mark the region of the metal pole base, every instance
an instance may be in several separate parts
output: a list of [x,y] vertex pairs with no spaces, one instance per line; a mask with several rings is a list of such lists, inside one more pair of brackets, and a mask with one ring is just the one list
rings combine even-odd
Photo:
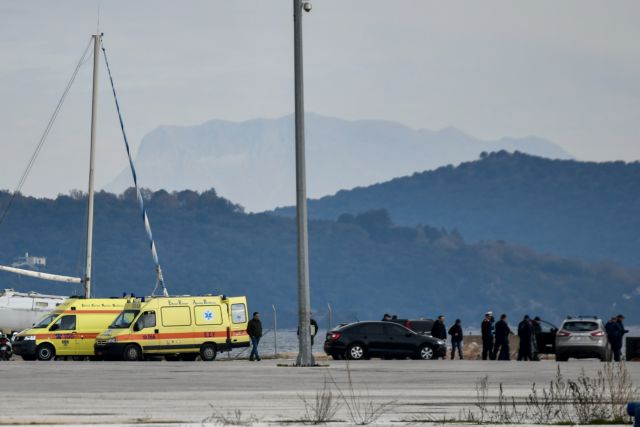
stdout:
[[296,362],[296,366],[299,367],[312,367],[317,366],[317,364],[312,354],[310,357],[311,361],[310,364],[304,364],[302,361],[302,355],[300,354],[298,354]]

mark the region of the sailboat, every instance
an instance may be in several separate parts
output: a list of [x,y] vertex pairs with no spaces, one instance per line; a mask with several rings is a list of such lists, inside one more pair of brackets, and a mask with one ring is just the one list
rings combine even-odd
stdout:
[[[150,247],[153,259],[156,265],[156,285],[153,291],[154,296],[159,287],[164,295],[168,295],[158,257],[143,199],[139,188],[120,109],[105,49],[102,45],[102,35],[99,31],[92,36],[93,48],[93,77],[89,169],[87,203],[88,216],[86,234],[86,250],[84,272],[83,277],[75,277],[48,273],[10,266],[0,265],[0,271],[8,272],[34,278],[71,284],[83,284],[83,298],[92,298],[91,285],[93,238],[94,212],[94,182],[98,84],[99,59],[101,49],[104,56],[118,115],[139,204],[143,216],[144,226],[150,241]],[[5,289],[0,295],[0,330],[17,331],[30,327],[33,323],[45,313],[52,311],[58,305],[70,296],[48,295],[32,292],[26,293],[16,292],[11,289]],[[89,43],[46,129],[40,142],[37,146],[26,173],[30,168],[71,86],[80,67],[84,62],[90,47]],[[19,192],[19,188],[13,194],[13,198]],[[25,176],[23,176],[19,185],[24,182]],[[7,211],[11,204],[10,200]],[[5,212],[0,219],[4,218]]]

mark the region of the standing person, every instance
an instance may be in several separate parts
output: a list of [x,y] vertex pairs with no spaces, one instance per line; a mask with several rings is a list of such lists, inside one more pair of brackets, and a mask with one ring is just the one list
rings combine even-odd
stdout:
[[[439,315],[437,319],[432,326],[431,333],[432,337],[446,341],[447,335],[446,327],[444,323],[445,318],[443,315]],[[443,355],[443,360],[445,357]]]
[[445,340],[447,336],[446,327],[444,323],[445,318],[443,315],[439,315],[437,319],[432,326],[431,333],[432,337],[440,339]]
[[614,359],[616,361],[621,361],[621,352],[623,344],[623,338],[625,334],[629,332],[629,331],[625,329],[623,322],[625,317],[621,314],[616,317],[616,321],[615,325],[617,328],[617,332],[615,342],[615,347],[613,347]]
[[[313,348],[314,342],[314,338],[317,334],[319,329],[318,325],[315,319],[311,318],[310,320],[310,324],[309,329],[311,341],[311,345]],[[297,336],[298,334],[298,337],[300,332],[298,328],[297,332]]]
[[252,348],[249,360],[252,361],[256,360],[261,361],[258,349],[259,342],[262,336],[262,325],[259,312],[254,312],[253,317],[248,323],[246,332],[247,332],[251,340]]
[[619,332],[619,328],[617,323],[617,319],[614,315],[605,325],[605,330],[607,334],[607,339],[613,354],[614,359],[615,361],[616,356],[617,336]]
[[450,328],[448,332],[451,337],[452,348],[451,353],[451,360],[454,360],[456,348],[458,351],[460,360],[464,359],[463,358],[462,346],[463,338],[463,330],[461,324],[461,320],[456,318],[455,324]]
[[519,346],[518,357],[518,361],[531,361],[532,355],[532,338],[533,332],[531,323],[529,315],[525,315],[523,319],[518,326]]
[[494,322],[493,313],[489,311],[485,313],[485,317],[481,323],[482,341],[482,360],[487,360],[487,358],[492,358],[493,347],[494,343]]
[[310,330],[311,344],[312,348],[314,344],[314,339],[318,332],[319,328],[317,322],[316,323],[315,319],[311,318],[310,321]]
[[537,316],[533,319],[532,326],[533,333],[532,336],[532,360],[536,361],[540,361],[540,351],[542,344],[543,346],[542,339],[542,335],[541,318]]
[[509,336],[513,334],[512,333],[507,322],[507,314],[502,314],[499,321],[496,323],[495,330],[495,341],[493,354],[492,359],[505,360],[510,360]]

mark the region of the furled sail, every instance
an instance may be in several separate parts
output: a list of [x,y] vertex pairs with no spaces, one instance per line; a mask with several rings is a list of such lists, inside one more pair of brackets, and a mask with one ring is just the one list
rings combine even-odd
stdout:
[[0,265],[0,271],[5,271],[26,276],[45,280],[61,282],[68,283],[82,283],[82,279],[74,277],[69,276],[57,275],[35,271]]

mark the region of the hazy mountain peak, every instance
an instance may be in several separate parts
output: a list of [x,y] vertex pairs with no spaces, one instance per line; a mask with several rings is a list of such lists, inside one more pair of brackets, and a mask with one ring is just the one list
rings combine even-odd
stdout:
[[[293,114],[271,119],[259,118],[238,122],[214,119],[195,126],[160,126],[144,136],[135,160],[141,185],[154,189],[179,190],[185,189],[202,190],[214,187],[225,197],[237,201],[251,211],[265,210],[293,203],[295,196],[294,133]],[[307,112],[306,119],[309,197],[316,198],[347,188],[366,185],[421,171],[475,159],[484,151],[515,150],[552,158],[571,158],[564,150],[547,140],[538,137],[508,138],[492,141],[475,138],[454,127],[450,127],[435,131],[424,129],[416,130],[396,122],[381,120],[359,120],[349,121]],[[111,191],[121,191],[130,185],[129,170],[124,171],[105,188]]]

